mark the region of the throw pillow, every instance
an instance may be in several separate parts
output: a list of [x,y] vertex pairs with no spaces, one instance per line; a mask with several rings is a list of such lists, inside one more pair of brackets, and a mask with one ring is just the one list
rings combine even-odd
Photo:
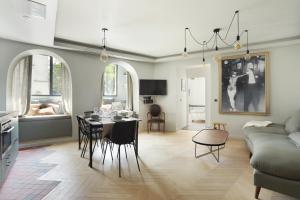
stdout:
[[297,111],[290,117],[286,120],[285,125],[285,129],[288,133],[299,132],[300,132],[300,110]]
[[295,132],[290,134],[289,135],[288,137],[292,140],[291,141],[298,147],[296,148],[300,148],[300,132]]

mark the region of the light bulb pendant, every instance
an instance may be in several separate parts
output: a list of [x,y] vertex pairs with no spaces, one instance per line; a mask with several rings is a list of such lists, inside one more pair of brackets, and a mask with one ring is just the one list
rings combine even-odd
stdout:
[[234,49],[237,50],[241,49],[242,45],[240,41],[240,36],[238,35],[236,39],[236,42],[234,44]]
[[245,55],[244,58],[247,62],[248,61],[251,59],[251,54],[250,56],[249,50],[247,50]]
[[100,55],[100,61],[106,63],[108,60],[109,56],[107,51],[105,47],[104,47],[101,52]]
[[183,57],[187,57],[188,55],[187,48],[185,47],[183,52],[182,55]]

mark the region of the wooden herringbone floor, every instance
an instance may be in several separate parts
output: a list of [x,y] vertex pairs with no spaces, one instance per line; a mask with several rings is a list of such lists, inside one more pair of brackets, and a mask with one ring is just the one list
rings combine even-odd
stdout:
[[[220,163],[217,163],[211,155],[198,159],[194,159],[194,147],[191,138],[195,132],[185,131],[181,131],[176,133],[162,133],[140,134],[140,158],[141,172],[139,174],[132,149],[127,162],[125,157],[124,150],[122,156],[122,178],[118,177],[118,167],[117,158],[112,162],[109,153],[104,166],[100,162],[101,154],[98,148],[94,158],[94,169],[88,168],[88,159],[81,158],[76,143],[70,143],[52,146],[47,148],[55,152],[41,160],[44,162],[58,164],[40,179],[60,181],[62,182],[43,199],[48,200],[94,200],[98,199],[141,200],[179,199],[194,200],[253,200],[254,192],[254,187],[252,183],[252,170],[249,164],[248,153],[242,140],[229,139],[225,149],[222,150]],[[287,200],[292,198],[270,191],[262,189],[260,197],[264,200]],[[200,150],[207,151],[204,147]],[[116,157],[116,150],[114,156]]]

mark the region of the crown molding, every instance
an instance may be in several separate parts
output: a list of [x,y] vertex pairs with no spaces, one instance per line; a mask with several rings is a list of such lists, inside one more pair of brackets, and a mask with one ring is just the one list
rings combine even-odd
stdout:
[[[283,38],[279,39],[266,41],[253,43],[249,43],[249,48],[250,52],[265,49],[288,46],[296,45],[300,44],[300,35],[296,36],[287,38]],[[169,62],[171,61],[182,60],[186,60],[194,58],[202,58],[202,51],[192,51],[194,52],[189,52],[188,56],[184,58],[181,54],[177,54],[166,56],[160,57],[155,59],[155,63]],[[239,50],[234,50],[233,48],[229,47],[223,47],[225,48],[220,48],[217,52],[214,50],[207,50],[205,51],[205,55],[206,57],[211,56],[218,54],[223,55],[234,53],[244,53],[246,49],[242,48]]]
[[[180,54],[176,54],[165,56],[157,57],[126,51],[111,48],[107,48],[109,56],[114,58],[135,61],[151,63],[158,63],[174,61],[179,60],[186,60],[194,58],[202,58],[202,51],[197,51],[189,52],[189,55],[186,57],[184,57]],[[1,38],[7,40],[14,41],[26,44],[31,44],[36,45],[40,47],[44,47],[65,50],[95,55],[99,55],[101,50],[100,46],[88,44],[60,38],[54,38],[54,45],[45,45],[37,44],[19,40],[12,38],[4,38],[0,37]],[[278,39],[254,43],[249,43],[249,48],[250,52],[265,49],[288,46],[296,45],[300,45],[300,35],[292,37]],[[205,57],[213,56],[217,54],[223,55],[235,53],[244,53],[245,49],[243,48],[239,50],[235,50],[229,47],[220,48],[218,52],[214,50],[205,50]]]

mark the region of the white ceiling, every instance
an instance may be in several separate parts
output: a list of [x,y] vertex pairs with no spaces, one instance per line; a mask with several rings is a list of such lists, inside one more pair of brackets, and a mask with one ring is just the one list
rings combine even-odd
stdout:
[[[113,48],[157,57],[181,53],[184,45],[184,27],[190,27],[195,36],[200,40],[206,40],[211,36],[213,28],[217,27],[226,28],[229,24],[235,10],[240,10],[240,17],[241,29],[249,28],[249,42],[251,43],[291,37],[300,35],[300,0],[203,0],[84,0],[58,0],[58,9],[55,36],[61,38],[90,44],[101,45],[102,35],[101,28],[106,27],[110,30],[107,34],[109,47]],[[193,43],[189,37],[188,42],[188,51],[194,51],[202,49]],[[236,35],[234,26],[232,36]]]

